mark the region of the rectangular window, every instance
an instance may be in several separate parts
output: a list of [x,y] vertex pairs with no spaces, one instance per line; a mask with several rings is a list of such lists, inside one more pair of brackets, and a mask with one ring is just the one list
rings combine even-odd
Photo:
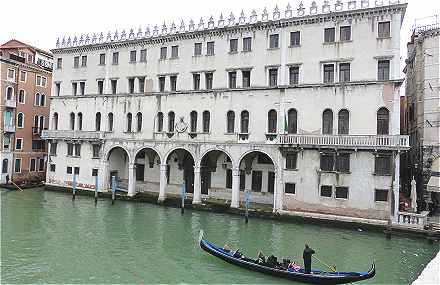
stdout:
[[212,42],[207,42],[207,54],[208,56],[216,54],[215,53],[215,42],[211,41]]
[[285,194],[294,194],[296,193],[295,184],[296,183],[285,183]]
[[66,170],[67,174],[72,174],[72,167],[68,166]]
[[42,77],[38,75],[36,77],[36,86],[41,86],[42,82]]
[[244,52],[248,52],[252,50],[252,38],[250,37],[245,37],[247,38],[243,38],[243,50]]
[[323,197],[332,197],[332,186],[326,185],[322,185],[320,191],[320,196]]
[[350,188],[346,187],[337,186],[335,190],[335,198],[342,199],[348,199],[348,193],[349,189]]
[[288,169],[293,170],[297,168],[297,153],[295,152],[288,152],[286,155],[286,169]]
[[36,160],[35,158],[31,158],[30,160],[30,164],[29,171],[36,171]]
[[375,156],[375,174],[378,175],[391,175],[391,162],[392,156],[390,155],[384,154],[380,154]]
[[16,141],[15,150],[22,150],[23,146],[23,138],[16,138]]
[[75,175],[79,175],[80,168],[78,167],[74,167],[74,173]]
[[229,52],[232,53],[236,53],[238,50],[238,39],[231,39],[230,42]]
[[279,48],[279,35],[277,34],[273,34],[271,35],[270,36],[270,43],[269,48],[273,49],[275,48]]
[[85,93],[85,82],[80,82],[80,95],[84,95]]
[[103,80],[99,80],[97,81],[98,89],[98,94],[101,95],[103,94],[103,85],[104,81]]
[[140,62],[146,62],[147,60],[147,51],[146,49],[142,49],[141,51],[140,49]]
[[350,80],[350,63],[340,63],[339,66],[339,82],[349,82]]
[[8,69],[7,73],[7,77],[10,81],[11,80],[15,81],[15,70],[13,69]]
[[160,77],[159,78],[159,92],[164,92],[165,90],[165,78],[166,77],[162,76]]
[[32,150],[37,151],[39,151],[44,150],[45,146],[44,148],[45,145],[43,140],[32,140]]
[[351,39],[351,26],[344,26],[340,27],[340,41],[350,41]]
[[67,155],[69,156],[73,156],[74,145],[71,143],[67,143]]
[[116,94],[117,92],[117,79],[112,79],[111,82],[112,94]]
[[171,54],[171,58],[178,58],[179,54],[178,56],[178,46],[176,45],[174,46],[172,46]]
[[128,90],[129,88],[128,92],[131,94],[135,92],[134,91],[135,79],[133,78],[129,78],[128,81]]
[[230,169],[226,169],[226,188],[228,189],[232,189],[232,170]]
[[161,60],[165,60],[167,57],[167,47],[161,47],[160,52],[160,58]]
[[381,38],[386,38],[390,37],[390,22],[388,21],[386,22],[379,22],[378,25],[378,37]]
[[291,32],[290,35],[290,45],[291,47],[300,46],[300,32],[298,31],[294,32]]
[[277,85],[278,69],[274,68],[273,69],[269,69],[269,86],[272,87],[276,87]]
[[93,150],[92,148],[93,154],[92,153],[93,157],[92,155],[93,158],[98,158],[100,157],[100,153],[101,147],[99,144],[92,144],[92,146]]
[[81,59],[81,67],[86,67],[87,65],[87,55],[83,55]]
[[145,91],[145,77],[139,77],[138,79],[139,87],[138,92],[140,93],[144,93]]
[[322,153],[320,157],[320,169],[323,171],[333,171],[334,167],[334,154],[332,153]]
[[375,202],[387,202],[388,200],[388,192],[390,191],[383,189],[375,189]]
[[38,171],[42,172],[43,170],[44,172],[45,165],[44,158],[39,158],[39,167]]
[[131,63],[136,62],[137,51],[136,50],[132,50],[131,52],[130,50],[130,56],[129,60]]
[[61,84],[62,83],[59,82],[55,83],[55,92],[56,96],[60,96],[60,92]]
[[49,166],[50,172],[55,172],[56,170],[56,165],[54,164],[50,164],[50,168]]
[[112,64],[117,65],[119,60],[119,52],[114,52],[112,58]]
[[336,156],[336,171],[338,172],[345,173],[349,173],[350,171],[350,154],[348,153],[338,153]]
[[105,65],[105,60],[106,58],[105,53],[101,53],[103,54],[100,54],[99,59],[99,65]]
[[194,56],[200,56],[202,53],[202,43],[195,43],[194,46]]
[[262,188],[262,171],[252,171],[252,181],[251,190],[255,192],[261,192]]
[[77,95],[77,82],[72,82],[72,95],[75,96]]
[[61,69],[62,67],[62,58],[57,58],[57,69]]
[[228,73],[228,78],[229,88],[236,88],[236,71],[232,71]]
[[335,42],[335,28],[327,28],[325,29],[324,30],[324,42],[327,43],[331,43]]
[[50,155],[55,156],[57,153],[57,143],[53,142],[50,144]]
[[389,80],[390,68],[390,61],[388,60],[379,60],[378,63],[378,80],[380,81]]
[[22,82],[26,82],[27,76],[27,72],[25,71],[20,71],[20,81]]
[[207,90],[211,90],[213,87],[213,73],[211,72],[207,72],[209,73],[205,73],[205,85],[207,86],[205,86]]
[[177,77],[175,74],[174,76],[170,76],[170,90],[172,91],[176,91],[177,89]]
[[334,64],[325,64],[323,67],[324,71],[324,75],[323,82],[326,83],[334,83]]
[[79,66],[79,56],[75,56],[74,59],[74,68],[78,68]]
[[74,147],[75,151],[75,156],[79,157],[81,154],[81,144],[77,144],[73,145],[76,147]]
[[250,87],[251,73],[251,71],[249,70],[243,70],[242,73],[242,86],[243,88]]
[[193,76],[193,90],[200,90],[200,74],[194,73]]
[[290,67],[289,68],[289,84],[292,85],[297,85],[299,82],[299,66],[292,66]]
[[15,159],[14,170],[14,172],[19,173],[21,172],[21,159]]
[[94,177],[98,176],[98,169],[94,168],[93,170],[92,168],[92,177]]

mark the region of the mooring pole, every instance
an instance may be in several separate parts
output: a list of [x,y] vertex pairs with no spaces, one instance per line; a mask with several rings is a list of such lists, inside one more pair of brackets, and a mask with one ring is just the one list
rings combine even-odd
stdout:
[[250,197],[250,192],[249,190],[245,190],[245,223],[248,223],[248,215],[249,215],[248,213]]
[[115,198],[116,185],[116,181],[115,176],[112,176],[112,205],[114,204]]
[[181,214],[184,214],[185,199],[186,193],[186,187],[185,182],[182,183],[181,196]]
[[72,187],[72,191],[73,197],[72,195],[72,200],[75,200],[76,188],[76,174],[73,175]]
[[95,176],[95,205],[97,204],[98,198],[99,185],[99,181],[98,176]]

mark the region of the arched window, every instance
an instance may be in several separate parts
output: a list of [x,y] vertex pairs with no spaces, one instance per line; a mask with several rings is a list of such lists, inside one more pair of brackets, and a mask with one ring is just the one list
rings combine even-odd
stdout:
[[17,114],[17,127],[19,128],[23,128],[24,126],[24,114],[20,112],[20,113]]
[[40,132],[44,129],[44,123],[45,119],[44,121],[44,116],[39,116],[39,125],[38,125]]
[[348,110],[344,109],[343,109],[339,111],[338,116],[338,134],[342,135],[343,134],[349,134],[349,114]]
[[210,112],[208,111],[204,111],[202,115],[203,131],[205,133],[209,133],[210,131]]
[[161,112],[160,111],[157,115],[157,130],[158,132],[162,132],[163,130],[163,113]]
[[389,111],[384,107],[383,107],[379,109],[377,113],[377,134],[380,135],[388,135],[389,133]]
[[39,106],[41,98],[40,100],[40,95],[41,94],[37,93],[36,92],[34,100],[34,104],[35,106]]
[[297,132],[297,111],[294,109],[290,109],[288,112],[288,123],[287,130],[289,134],[296,134]]
[[246,110],[245,110],[241,112],[241,119],[240,124],[241,128],[240,132],[243,133],[248,133],[249,131],[249,112]]
[[72,113],[70,113],[70,130],[74,130],[75,126],[75,115],[72,111]]
[[133,114],[129,113],[127,115],[127,127],[126,131],[128,132],[132,132],[132,115]]
[[19,89],[18,102],[24,104],[25,102],[25,90],[21,89],[20,91]]
[[38,128],[39,122],[39,117],[40,116],[36,115],[34,117],[33,127],[36,128]]
[[111,132],[113,131],[113,113],[110,112],[108,115],[108,131]]
[[141,132],[142,128],[142,113],[140,112],[138,112],[136,116],[137,118],[137,127],[136,131],[139,132]]
[[52,124],[52,129],[54,130],[58,130],[58,114],[56,111],[53,115]]
[[40,102],[39,106],[45,106],[45,96],[46,95],[42,94],[40,96]]
[[174,132],[175,120],[175,116],[174,112],[170,111],[168,114],[168,130],[170,133]]
[[235,125],[235,115],[234,111],[228,111],[227,114],[227,133],[234,133]]
[[6,89],[6,100],[13,100],[13,87],[9,86]]
[[101,129],[101,113],[99,112],[97,112],[95,118],[95,131],[100,131]]
[[196,133],[197,131],[197,113],[196,111],[192,111],[190,114],[190,129],[191,133]]
[[82,130],[82,125],[83,117],[81,112],[80,111],[77,115],[78,118],[77,119],[78,122],[77,125],[78,130]]
[[2,173],[7,173],[8,171],[8,159],[3,159],[2,164]]
[[277,112],[273,109],[268,112],[268,133],[276,133],[277,131]]
[[327,109],[323,111],[322,128],[322,133],[325,134],[329,134],[329,135],[333,134],[333,114],[332,110],[328,109]]

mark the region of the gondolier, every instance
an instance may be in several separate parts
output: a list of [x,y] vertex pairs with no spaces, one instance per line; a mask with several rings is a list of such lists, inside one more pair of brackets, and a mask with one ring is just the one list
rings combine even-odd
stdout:
[[303,252],[304,265],[305,273],[306,274],[310,274],[311,272],[311,264],[312,254],[315,254],[315,251],[308,246],[308,244],[305,244],[305,248]]

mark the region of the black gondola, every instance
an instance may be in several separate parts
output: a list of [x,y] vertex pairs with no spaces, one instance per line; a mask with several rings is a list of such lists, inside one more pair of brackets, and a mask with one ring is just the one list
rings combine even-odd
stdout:
[[295,271],[288,270],[280,266],[270,267],[266,265],[257,262],[259,261],[244,257],[234,257],[233,252],[224,249],[216,246],[203,238],[203,234],[200,235],[200,247],[211,255],[218,257],[229,263],[233,264],[255,271],[279,277],[301,282],[316,284],[344,284],[369,279],[375,276],[375,265],[373,261],[369,272],[329,272],[318,270],[312,270],[312,274],[305,274],[303,270]]

